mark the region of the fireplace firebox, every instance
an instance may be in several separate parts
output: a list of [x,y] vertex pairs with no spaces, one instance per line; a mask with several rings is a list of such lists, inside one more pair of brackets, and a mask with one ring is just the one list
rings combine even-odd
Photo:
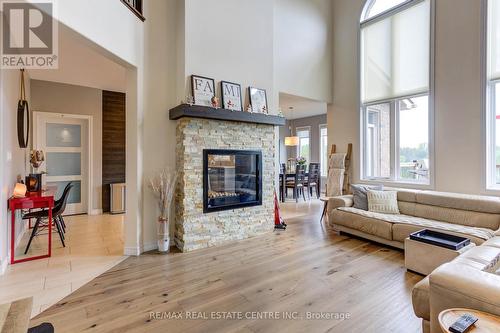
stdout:
[[238,150],[227,150],[205,149],[203,152],[203,203],[204,213],[219,211],[252,206],[262,205],[262,151]]

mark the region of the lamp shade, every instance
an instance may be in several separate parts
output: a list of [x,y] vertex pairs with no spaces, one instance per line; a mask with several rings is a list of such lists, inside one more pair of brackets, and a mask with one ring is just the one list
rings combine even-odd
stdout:
[[285,146],[298,146],[299,144],[299,137],[297,136],[292,136],[290,137],[285,137]]
[[27,190],[27,189],[26,185],[21,183],[17,183],[13,191],[13,197],[16,198],[21,198],[25,197]]

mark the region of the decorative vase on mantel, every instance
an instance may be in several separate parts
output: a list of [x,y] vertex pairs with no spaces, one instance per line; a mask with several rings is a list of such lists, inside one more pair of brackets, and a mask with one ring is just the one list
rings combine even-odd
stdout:
[[159,217],[158,219],[157,228],[157,240],[158,250],[159,252],[168,253],[170,248],[169,226],[169,223],[168,218],[163,217]]

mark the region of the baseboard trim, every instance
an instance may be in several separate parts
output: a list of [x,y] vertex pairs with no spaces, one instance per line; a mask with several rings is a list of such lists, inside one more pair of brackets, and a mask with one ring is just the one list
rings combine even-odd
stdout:
[[148,242],[148,243],[141,245],[143,246],[131,247],[125,247],[124,250],[124,254],[128,256],[138,256],[145,252],[151,251],[157,249],[158,247],[156,242]]
[[97,215],[103,215],[103,210],[101,209],[92,209],[90,213],[90,215],[94,216]]
[[8,265],[9,262],[8,257],[1,259],[0,270],[0,275],[2,275],[6,272]]
[[124,255],[129,256],[138,256],[142,253],[141,252],[139,247],[125,247],[124,250]]

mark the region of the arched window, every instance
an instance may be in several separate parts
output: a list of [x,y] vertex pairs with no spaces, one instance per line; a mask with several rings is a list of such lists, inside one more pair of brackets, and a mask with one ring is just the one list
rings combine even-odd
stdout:
[[488,0],[487,37],[487,94],[488,98],[487,109],[487,124],[486,128],[487,138],[487,189],[500,190],[500,0]]
[[430,92],[431,34],[431,0],[369,0],[366,4],[360,19],[361,38],[360,53],[360,62],[362,129],[362,179],[367,180],[388,181],[430,184],[431,149],[429,96]]
[[390,10],[400,5],[408,2],[408,0],[369,0],[366,4],[361,18],[361,22],[372,18]]

